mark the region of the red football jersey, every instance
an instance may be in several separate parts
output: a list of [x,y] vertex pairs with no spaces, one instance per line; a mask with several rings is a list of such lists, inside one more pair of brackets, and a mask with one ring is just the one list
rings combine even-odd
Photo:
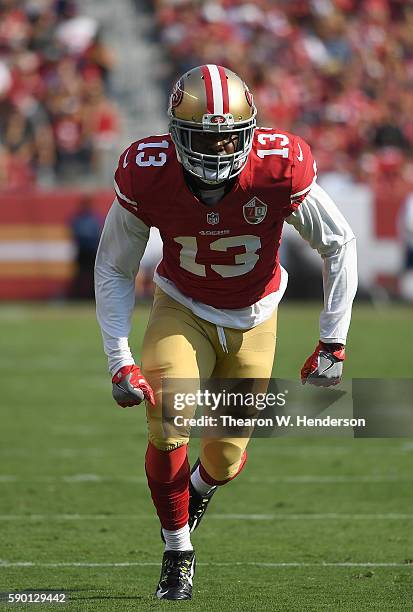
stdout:
[[235,185],[216,205],[206,205],[195,197],[185,182],[182,166],[177,158],[175,147],[169,135],[151,136],[134,143],[121,155],[115,177],[115,189],[119,203],[148,225],[159,229],[163,242],[163,258],[157,270],[160,275],[172,281],[182,293],[200,302],[219,308],[245,308],[279,288],[280,276],[278,253],[284,219],[296,209],[309,191],[316,177],[315,164],[308,144],[298,136],[270,128],[256,128],[253,147],[243,171],[238,175]]

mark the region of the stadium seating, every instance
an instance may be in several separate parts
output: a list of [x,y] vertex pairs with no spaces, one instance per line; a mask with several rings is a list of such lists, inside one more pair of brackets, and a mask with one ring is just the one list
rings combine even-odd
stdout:
[[0,188],[16,189],[36,184],[49,187],[55,184],[69,183],[83,176],[99,175],[100,155],[116,141],[119,130],[117,109],[109,98],[110,80],[114,59],[110,48],[102,41],[98,23],[94,18],[82,14],[73,0],[46,0],[42,2],[13,0],[0,0]]
[[329,0],[314,2],[308,0],[288,1],[257,0],[250,2],[235,0],[202,0],[196,3],[172,0],[153,0],[163,43],[173,61],[176,76],[195,65],[203,63],[219,63],[240,72],[255,93],[260,125],[276,125],[284,129],[298,132],[312,144],[320,173],[339,170],[365,180],[380,165],[380,151],[386,147],[395,147],[403,153],[402,162],[408,164],[407,153],[413,145],[413,124],[410,110],[413,103],[413,6],[401,0]]

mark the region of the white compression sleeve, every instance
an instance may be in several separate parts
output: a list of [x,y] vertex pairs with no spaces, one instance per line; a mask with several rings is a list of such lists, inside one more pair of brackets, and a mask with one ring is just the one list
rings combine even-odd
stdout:
[[330,197],[319,185],[315,184],[308,195],[295,212],[286,219],[314,249],[318,251],[323,259],[324,308],[320,316],[320,339],[325,342],[345,344],[350,323],[352,303],[357,289],[357,261],[355,236],[347,222]]
[[109,369],[113,375],[121,366],[134,364],[134,360],[129,347],[128,341],[131,325],[131,321],[135,300],[135,279],[143,253],[147,243],[150,230],[145,224],[124,208],[115,199],[107,216],[101,238],[97,254],[95,268],[95,289],[97,318],[101,329],[105,352],[108,358]]

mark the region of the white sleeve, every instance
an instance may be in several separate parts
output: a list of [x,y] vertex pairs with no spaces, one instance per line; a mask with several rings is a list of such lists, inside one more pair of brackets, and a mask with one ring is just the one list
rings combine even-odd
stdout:
[[352,303],[357,289],[357,265],[356,242],[354,234],[349,225],[328,194],[316,183],[300,206],[286,220],[289,224],[293,225],[304,239],[315,249],[319,252],[323,259],[324,308],[320,316],[320,340],[330,343],[341,343],[345,344],[350,323]]
[[145,224],[124,208],[115,199],[107,216],[98,249],[95,266],[95,290],[97,318],[102,332],[105,352],[108,358],[109,369],[112,375],[121,367],[134,363],[128,342],[135,299],[135,278],[139,268],[139,264],[146,246],[150,230]]

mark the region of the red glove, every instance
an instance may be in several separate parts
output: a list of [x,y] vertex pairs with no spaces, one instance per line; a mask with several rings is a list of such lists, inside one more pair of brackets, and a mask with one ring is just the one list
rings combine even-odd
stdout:
[[341,344],[328,344],[320,341],[314,352],[306,361],[301,371],[301,376],[302,384],[308,383],[320,386],[327,386],[336,385],[341,382],[343,367],[343,362],[345,359],[345,347]]
[[112,394],[116,402],[123,407],[138,405],[145,399],[153,406],[155,405],[154,393],[151,387],[142,374],[140,368],[135,365],[128,365],[119,369],[112,379]]

